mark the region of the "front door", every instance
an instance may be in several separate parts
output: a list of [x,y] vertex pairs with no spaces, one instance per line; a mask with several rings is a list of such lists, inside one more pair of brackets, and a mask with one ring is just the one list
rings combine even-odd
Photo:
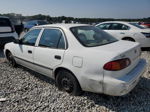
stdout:
[[42,29],[34,29],[30,31],[20,40],[20,44],[16,44],[14,47],[16,48],[14,48],[15,54],[15,58],[17,62],[18,63],[22,65],[32,69],[33,65],[33,57],[35,45],[37,39],[41,30]]

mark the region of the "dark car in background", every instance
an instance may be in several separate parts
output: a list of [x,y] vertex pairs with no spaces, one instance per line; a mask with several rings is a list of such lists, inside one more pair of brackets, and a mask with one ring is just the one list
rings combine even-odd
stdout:
[[46,21],[44,20],[31,20],[33,21],[29,21],[24,24],[24,30],[27,31],[31,28],[35,26],[42,25],[50,24]]
[[14,26],[8,17],[6,17],[0,16],[0,47],[3,47],[6,43],[11,42],[15,40],[15,38],[18,38],[18,35],[15,30]]

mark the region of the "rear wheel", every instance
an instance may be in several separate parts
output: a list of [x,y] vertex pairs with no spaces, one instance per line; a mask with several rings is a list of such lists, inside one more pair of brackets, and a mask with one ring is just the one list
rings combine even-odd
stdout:
[[56,80],[56,85],[57,85],[59,90],[65,91],[72,95],[78,96],[76,95],[81,95],[82,91],[80,86],[77,80],[72,74],[73,73],[71,73],[66,70],[61,70],[57,73]]
[[13,67],[17,67],[15,66],[17,65],[15,60],[11,52],[7,52],[6,56],[7,55],[8,64]]

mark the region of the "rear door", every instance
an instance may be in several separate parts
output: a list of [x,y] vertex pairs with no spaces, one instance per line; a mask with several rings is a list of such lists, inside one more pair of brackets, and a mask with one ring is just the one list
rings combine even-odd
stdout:
[[118,23],[111,23],[111,25],[108,30],[107,32],[119,39],[122,39],[124,37],[129,37],[129,33],[128,35],[129,31],[129,27],[126,25]]
[[130,37],[129,29],[131,29],[126,25],[118,23],[103,23],[105,24],[100,24],[98,27],[107,32],[113,36],[118,39],[122,39],[124,37]]
[[63,60],[64,54],[66,47],[65,41],[65,37],[61,29],[57,28],[47,28],[49,29],[44,29],[44,30],[40,39],[39,38],[39,43],[37,47],[35,48],[34,55],[34,62],[36,65],[35,69],[39,72],[46,75],[50,77],[52,77],[52,70],[57,66],[61,64]]

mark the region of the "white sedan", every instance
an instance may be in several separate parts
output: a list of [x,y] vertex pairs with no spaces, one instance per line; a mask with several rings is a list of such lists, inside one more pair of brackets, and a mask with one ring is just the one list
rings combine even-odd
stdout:
[[13,43],[9,43],[5,45],[4,52],[8,61],[10,65],[15,66],[19,64],[54,79],[59,89],[67,92],[73,95],[80,95],[82,91],[88,91],[97,93],[101,93],[115,96],[119,96],[127,94],[129,92],[136,86],[146,67],[146,61],[140,57],[141,52],[139,43],[134,42],[122,41],[124,40],[119,41],[113,37],[97,28],[93,26],[76,24],[57,24],[54,25],[37,26],[31,29],[25,36]]
[[127,40],[131,41],[138,42],[141,44],[141,47],[150,47],[150,29],[147,29],[135,23],[124,22],[118,21],[111,21],[107,22],[103,22],[99,24],[98,24],[95,26],[105,31],[115,37],[120,40]]

